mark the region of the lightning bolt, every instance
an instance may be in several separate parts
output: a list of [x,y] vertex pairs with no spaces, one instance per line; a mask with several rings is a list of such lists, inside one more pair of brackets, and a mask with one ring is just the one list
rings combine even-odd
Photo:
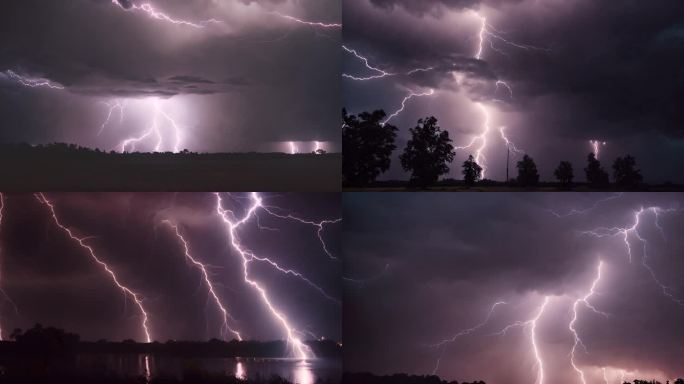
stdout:
[[290,154],[295,154],[299,153],[299,151],[295,142],[291,141],[289,143],[290,150]]
[[199,29],[204,28],[208,25],[214,23],[223,23],[220,21],[215,19],[211,19],[198,22],[193,22],[179,19],[175,19],[164,13],[158,10],[150,3],[144,3],[139,5],[135,4],[131,4],[128,8],[124,7],[118,0],[110,0],[114,5],[125,11],[136,11],[145,13],[149,17],[153,19],[172,24],[181,25]]
[[313,351],[295,335],[299,332],[292,327],[284,314],[274,306],[266,289],[249,276],[249,265],[253,260],[258,260],[254,254],[244,248],[238,237],[238,230],[246,223],[256,216],[257,210],[263,207],[263,200],[256,192],[250,195],[251,204],[240,219],[231,211],[223,208],[223,199],[219,193],[215,193],[216,199],[216,213],[225,225],[230,241],[232,247],[242,260],[243,266],[243,277],[245,282],[256,290],[265,305],[275,320],[280,323],[286,335],[288,343],[292,345],[294,351],[298,358],[306,360],[313,357]]
[[325,254],[330,258],[334,260],[340,260],[332,254],[329,249],[323,238],[324,226],[329,225],[340,223],[342,220],[342,218],[324,220],[317,222],[310,220],[305,219],[295,216],[291,214],[283,215],[279,214],[274,211],[275,207],[271,207],[263,205],[262,204],[261,208],[270,215],[284,220],[292,220],[299,223],[312,226],[316,228],[316,232],[318,239]]
[[414,97],[419,97],[430,96],[434,94],[434,91],[435,90],[431,89],[427,92],[421,93],[417,93],[411,92],[408,96],[404,97],[401,103],[401,107],[393,113],[387,117],[385,121],[380,124],[383,125],[383,126],[388,123],[391,119],[399,115],[405,109],[406,103],[406,102]]
[[523,155],[525,152],[517,147],[506,135],[505,132],[506,127],[502,126],[499,129],[502,140],[504,140],[505,143],[507,148],[512,151],[516,154]]
[[[399,75],[398,73],[394,73],[385,71],[379,68],[370,65],[368,58],[361,55],[355,50],[342,45],[342,47],[347,53],[351,54],[364,63],[365,67],[376,74],[368,76],[356,76],[345,73],[342,74],[342,77],[357,81],[365,81],[387,77]],[[425,72],[430,71],[435,68],[431,66],[429,67],[412,69],[402,74],[409,76],[419,72]]]
[[363,279],[357,279],[349,277],[343,277],[343,280],[357,285],[361,287],[365,285],[369,282],[380,278],[385,274],[386,274],[391,264],[387,263],[380,273]]
[[440,355],[436,362],[435,367],[432,372],[432,375],[435,375],[439,367],[442,358],[445,352],[447,344],[455,342],[459,338],[468,335],[478,330],[486,325],[489,321],[495,310],[497,306],[507,304],[502,301],[498,301],[493,304],[484,320],[480,323],[470,328],[461,331],[453,335],[451,338],[445,339],[430,346],[436,348],[443,347]]
[[7,70],[3,73],[9,78],[22,85],[26,87],[33,88],[47,88],[60,90],[64,90],[66,88],[60,84],[51,82],[52,81],[42,78],[36,78],[24,75],[20,75],[15,72],[11,70]]
[[99,265],[106,273],[110,275],[112,281],[123,293],[134,301],[138,308],[142,316],[142,321],[141,326],[147,343],[151,343],[151,338],[148,326],[148,315],[143,305],[143,300],[141,296],[121,283],[113,270],[103,261],[98,257],[92,247],[85,243],[88,237],[79,237],[74,234],[71,229],[63,225],[58,218],[53,203],[50,202],[43,193],[38,193],[34,195],[39,202],[48,208],[55,224],[61,229],[82,248],[88,253],[95,263]]
[[648,259],[648,254],[647,250],[648,240],[641,236],[638,229],[641,222],[641,216],[647,212],[652,212],[655,217],[655,224],[662,232],[662,228],[658,222],[659,215],[663,213],[679,211],[676,208],[666,209],[654,206],[646,208],[642,207],[638,210],[633,212],[634,216],[634,223],[629,227],[601,227],[591,230],[581,231],[580,234],[598,238],[622,236],[630,263],[631,263],[633,258],[632,251],[632,247],[630,243],[630,235],[636,238],[642,245],[642,265],[649,273],[654,281],[659,287],[664,296],[681,306],[684,306],[684,300],[676,297],[671,289],[660,281],[652,267],[647,263]]
[[474,11],[476,17],[481,21],[481,27],[478,34],[479,40],[479,44],[475,56],[476,59],[481,60],[484,52],[484,44],[488,43],[492,50],[503,55],[508,55],[493,44],[495,40],[512,47],[528,51],[533,50],[549,52],[549,49],[521,43],[515,42],[507,39],[502,36],[503,33],[495,28],[487,22],[487,18]]
[[581,215],[589,212],[595,209],[600,205],[609,201],[620,198],[624,195],[623,191],[612,195],[604,199],[600,199],[593,203],[590,207],[583,209],[576,209],[574,208],[565,213],[561,213],[557,211],[550,209],[546,211],[550,213],[559,218],[569,217],[570,216]]
[[605,146],[607,144],[604,140],[603,142],[596,140],[590,140],[589,142],[592,148],[596,158],[598,161],[600,149],[601,146]]
[[164,220],[163,222],[173,229],[177,237],[183,246],[184,254],[188,261],[198,268],[202,274],[204,281],[207,286],[209,295],[213,298],[215,304],[222,316],[222,323],[220,333],[223,336],[226,332],[230,332],[241,341],[243,340],[240,333],[236,330],[230,327],[228,320],[230,317],[228,311],[222,303],[217,294],[207,271],[207,266],[196,259],[191,255],[188,242],[180,232],[179,227],[168,220]]
[[511,329],[516,327],[529,328],[530,330],[530,344],[532,348],[538,372],[537,375],[537,384],[544,384],[544,379],[545,377],[543,359],[542,359],[536,339],[536,330],[538,321],[540,320],[550,300],[550,296],[545,296],[543,301],[536,314],[532,319],[523,322],[521,321],[517,321],[505,327],[500,331],[492,335],[504,335]]
[[[150,127],[139,136],[130,137],[123,140],[119,145],[120,151],[123,153],[129,151],[135,151],[137,145],[152,136],[156,136],[156,143],[154,148],[154,152],[161,152],[165,141],[173,141],[172,151],[178,153],[180,150],[182,139],[181,127],[171,116],[162,109],[161,102],[157,97],[151,100],[153,108]],[[166,122],[166,128],[171,130],[172,139],[168,139],[164,140],[164,136],[161,129],[160,120]],[[123,117],[123,108],[121,112]]]
[[294,16],[283,14],[279,12],[273,12],[271,13],[280,17],[300,24],[317,27],[326,28],[341,28],[343,24],[339,23],[329,23],[314,21],[310,21],[294,17]]
[[483,152],[486,147],[487,143],[487,136],[490,130],[490,116],[488,111],[485,106],[481,103],[477,102],[476,105],[481,111],[484,117],[483,130],[481,134],[473,138],[467,145],[459,147],[455,147],[455,149],[460,150],[469,149],[474,147],[476,143],[480,142],[480,146],[476,148],[475,155],[475,160],[477,164],[481,165],[482,169],[482,178],[485,178],[486,167],[484,164],[485,158]]
[[498,91],[500,87],[502,87],[506,89],[509,95],[510,99],[513,99],[513,90],[505,81],[499,80],[495,82],[496,87],[496,91]]
[[586,346],[580,338],[575,326],[578,320],[578,308],[580,304],[589,309],[595,313],[607,316],[607,314],[596,309],[593,305],[588,302],[589,298],[595,294],[595,290],[601,278],[601,270],[603,265],[603,261],[599,261],[596,277],[593,281],[588,292],[584,297],[577,299],[574,303],[572,308],[573,312],[573,316],[568,328],[573,335],[574,343],[572,348],[570,361],[573,368],[578,374],[582,384],[587,384],[585,378],[584,372],[575,364],[575,354],[578,346],[580,346],[587,352]]
[[104,130],[109,123],[115,110],[119,110],[119,123],[122,123],[124,119],[124,115],[125,101],[123,102],[119,100],[112,101],[103,103],[108,106],[108,113],[106,118],[101,125],[97,135],[101,135]]

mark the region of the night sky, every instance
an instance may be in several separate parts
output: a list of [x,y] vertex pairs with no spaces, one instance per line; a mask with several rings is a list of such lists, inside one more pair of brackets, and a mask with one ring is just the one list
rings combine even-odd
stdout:
[[[80,0],[58,1],[27,0],[7,2],[0,13],[0,116],[4,128],[0,132],[0,142],[26,142],[32,144],[66,142],[108,150],[119,150],[123,139],[142,136],[154,123],[156,105],[177,123],[182,135],[177,149],[212,152],[271,151],[289,151],[288,141],[295,141],[300,152],[313,152],[317,140],[326,151],[339,151],[340,69],[340,27],[305,24],[297,21],[339,24],[341,8],[337,0],[188,0],[142,1]],[[156,135],[150,135],[134,149],[141,151],[176,149],[171,124],[164,116],[157,115],[163,141],[158,149]],[[11,73],[52,85],[34,88],[23,86]],[[114,109],[110,122],[102,129],[112,105],[118,102],[125,105],[125,117],[121,119],[120,110]]]
[[[534,334],[544,372],[545,383],[580,384],[579,374],[572,367],[570,355],[575,341],[569,327],[576,301],[588,296],[602,261],[601,278],[596,280],[593,295],[578,303],[574,327],[587,352],[577,343],[574,362],[589,383],[603,383],[604,368],[608,383],[639,378],[665,380],[684,375],[681,364],[684,351],[684,280],[680,277],[684,269],[684,241],[680,235],[684,225],[683,194],[466,194],[344,194],[345,305],[344,310],[345,370],[384,373],[432,374],[443,352],[437,374],[444,378],[462,381],[484,380],[490,383],[539,383],[539,370],[531,344],[532,324],[527,322],[539,315]],[[440,348],[433,345],[461,333],[465,333]],[[514,322],[521,322],[501,335],[495,335]],[[631,264],[624,232],[632,252]],[[546,296],[549,303],[539,312]]]
[[[140,295],[149,317],[149,328],[153,340],[207,340],[211,338],[233,339],[233,335],[220,335],[221,315],[208,293],[199,270],[186,261],[181,243],[171,228],[163,220],[175,222],[188,243],[190,252],[197,260],[210,266],[208,270],[218,296],[232,317],[229,324],[249,340],[284,340],[286,336],[281,326],[272,317],[257,292],[243,281],[242,260],[231,246],[227,230],[216,212],[216,196],[212,194],[89,193],[45,194],[54,205],[60,221],[93,248],[96,253],[116,274],[121,283]],[[1,265],[0,286],[7,295],[0,302],[0,323],[5,339],[16,327],[25,329],[36,323],[62,328],[80,334],[84,340],[106,339],[116,341],[129,338],[144,342],[140,313],[130,297],[126,299],[102,268],[52,221],[48,208],[31,195],[5,194],[2,225],[0,229]],[[309,341],[315,336],[340,340],[341,326],[341,263],[325,254],[316,235],[316,227],[274,217],[259,209],[256,213],[258,221],[253,218],[238,230],[239,242],[257,256],[270,258],[284,268],[291,268],[322,288],[331,298],[327,298],[297,277],[280,273],[266,263],[255,261],[249,264],[250,278],[260,283],[267,290],[273,305],[286,316],[292,327],[307,333],[298,337]],[[281,207],[269,209],[281,215],[291,214],[315,221],[340,218],[339,194],[262,194],[265,205]],[[325,225],[322,236],[334,258],[338,256],[341,224]],[[250,204],[249,196],[238,194],[222,194],[225,209],[232,209],[239,217]]]
[[[344,103],[350,113],[383,108],[389,114],[399,109],[403,98],[411,93],[426,93],[433,89],[435,95],[410,98],[403,113],[391,121],[400,131],[392,168],[382,179],[408,179],[401,169],[398,157],[418,119],[434,114],[453,140],[454,147],[466,146],[484,131],[485,116],[478,102],[486,109],[490,122],[481,161],[486,168],[485,177],[497,180],[505,180],[506,146],[499,129],[503,125],[505,134],[521,153],[511,152],[511,166],[526,152],[536,160],[542,180],[553,180],[553,171],[562,159],[574,164],[576,179],[584,180],[583,168],[593,140],[604,142],[599,151],[599,157],[607,171],[616,157],[628,154],[635,156],[647,182],[684,182],[684,175],[679,165],[684,159],[682,100],[684,96],[684,75],[681,64],[684,59],[684,2],[677,0],[644,1],[576,0],[353,0],[344,3],[344,45],[368,59],[371,66],[394,75],[365,81],[343,80]],[[344,73],[358,77],[382,76],[380,72],[365,68],[363,62],[350,53],[344,53]],[[461,179],[461,163],[483,143],[477,140],[471,149],[458,150],[449,177]],[[481,34],[483,17],[487,21],[486,31]]]

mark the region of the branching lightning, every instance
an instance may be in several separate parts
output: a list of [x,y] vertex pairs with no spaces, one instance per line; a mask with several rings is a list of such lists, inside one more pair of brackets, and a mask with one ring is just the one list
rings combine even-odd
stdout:
[[600,199],[595,202],[587,208],[583,209],[578,209],[574,208],[565,213],[561,213],[552,209],[546,210],[550,213],[559,218],[569,217],[570,216],[581,215],[589,212],[593,210],[602,204],[615,199],[621,198],[625,193],[620,192],[612,195],[606,198]]
[[118,110],[119,118],[119,123],[123,122],[125,114],[124,110],[125,108],[126,101],[116,100],[108,102],[103,103],[108,106],[108,113],[106,118],[103,123],[102,123],[98,132],[98,136],[102,134],[109,123],[114,113],[114,112]]
[[434,89],[430,89],[428,92],[418,93],[411,92],[410,94],[403,98],[400,108],[386,118],[384,122],[381,123],[383,126],[388,123],[391,119],[399,115],[405,109],[406,103],[406,102],[414,97],[419,97],[430,96],[434,94]]
[[576,324],[578,320],[578,308],[580,304],[597,314],[608,316],[605,312],[599,311],[587,300],[595,294],[595,290],[601,278],[601,270],[603,265],[603,261],[599,261],[596,277],[593,281],[589,290],[585,296],[576,300],[574,303],[572,308],[573,312],[573,316],[568,326],[569,331],[572,333],[574,341],[571,351],[571,356],[570,361],[573,368],[578,374],[582,384],[587,384],[584,373],[576,364],[575,359],[575,354],[578,346],[581,346],[586,353],[587,351],[586,346],[580,338],[576,328]]
[[61,90],[66,88],[60,84],[55,83],[47,79],[41,78],[37,78],[24,75],[20,75],[15,72],[11,70],[7,70],[3,73],[5,73],[7,77],[22,85],[26,87],[33,88],[47,88]]
[[543,361],[537,344],[536,333],[537,324],[544,312],[550,300],[550,296],[545,296],[543,301],[536,314],[532,319],[525,321],[517,321],[505,327],[500,331],[492,335],[505,335],[510,329],[518,327],[526,328],[530,328],[530,342],[536,362],[537,369],[538,371],[536,384],[544,384],[545,375]]
[[289,15],[283,14],[279,12],[273,12],[273,14],[285,19],[301,24],[311,26],[325,28],[341,28],[343,24],[339,23],[328,23],[315,21],[311,21],[302,19]]
[[75,235],[71,229],[63,225],[58,218],[53,203],[49,201],[43,193],[37,193],[35,196],[37,200],[48,208],[55,224],[61,229],[73,240],[90,255],[93,260],[97,264],[111,277],[112,281],[123,293],[134,301],[140,311],[142,318],[141,326],[147,343],[152,342],[148,325],[148,314],[143,305],[143,300],[140,294],[136,293],[121,283],[113,270],[103,261],[97,256],[94,250],[90,245],[86,244],[87,237],[79,237]]
[[502,301],[498,301],[493,304],[484,320],[480,323],[470,328],[461,331],[455,334],[451,338],[445,339],[430,346],[437,348],[442,347],[442,351],[436,362],[435,368],[433,369],[432,373],[434,376],[439,368],[439,366],[442,358],[446,350],[447,345],[454,342],[458,339],[462,337],[470,334],[478,330],[486,325],[489,321],[495,310],[497,306],[507,304]]
[[126,8],[117,0],[111,0],[112,3],[125,11],[137,11],[145,13],[149,17],[156,20],[173,24],[186,26],[194,28],[204,28],[208,25],[214,23],[223,23],[220,21],[215,19],[211,19],[198,22],[194,22],[186,20],[175,19],[164,13],[158,10],[150,3],[144,3],[139,5],[135,4],[130,4],[130,7]]
[[630,263],[633,259],[632,247],[630,241],[630,235],[637,239],[642,245],[642,265],[649,273],[654,281],[660,288],[662,293],[668,298],[679,305],[684,307],[684,300],[676,297],[672,289],[661,282],[653,269],[648,263],[648,251],[647,253],[648,240],[641,236],[638,229],[640,225],[642,215],[647,212],[653,213],[655,220],[655,226],[663,233],[662,228],[659,223],[659,215],[663,213],[677,211],[679,210],[674,208],[666,209],[659,207],[654,206],[646,208],[642,207],[638,210],[633,212],[634,216],[634,223],[629,227],[599,227],[592,230],[581,231],[580,234],[598,238],[622,236]]
[[[183,138],[181,126],[167,113],[162,109],[161,102],[157,97],[147,101],[152,103],[151,121],[148,129],[138,136],[129,137],[121,141],[119,145],[119,149],[122,153],[136,150],[137,145],[153,136],[156,137],[154,152],[159,152],[163,149],[165,142],[172,142],[170,149],[174,152],[179,152]],[[108,116],[100,131],[101,132],[109,121],[114,109],[119,107],[121,119],[123,119],[125,104],[115,104],[110,108]],[[166,131],[172,131],[165,137],[161,128],[166,128]]]
[[249,276],[249,264],[254,261],[265,261],[274,266],[278,265],[271,260],[263,257],[258,257],[253,253],[245,248],[240,242],[238,234],[240,228],[256,216],[258,210],[264,208],[263,199],[256,193],[250,193],[250,200],[251,204],[242,217],[236,216],[234,212],[223,207],[223,200],[220,193],[215,193],[216,199],[216,213],[225,225],[230,241],[231,246],[240,257],[243,265],[243,277],[245,282],[256,290],[262,301],[273,317],[282,327],[286,335],[288,343],[292,345],[294,351],[298,358],[303,359],[308,359],[313,357],[313,351],[296,335],[302,332],[295,329],[289,322],[284,314],[274,306],[266,289],[260,284]]
[[482,166],[482,178],[485,178],[486,168],[484,164],[485,158],[483,152],[486,147],[487,143],[487,136],[490,130],[490,116],[485,106],[481,103],[477,102],[476,106],[481,110],[484,117],[483,130],[481,134],[474,137],[466,146],[455,147],[455,149],[460,150],[468,149],[473,148],[475,144],[479,142],[480,146],[475,149],[475,156],[474,156],[476,163]]
[[[364,63],[365,67],[369,70],[375,73],[374,75],[364,76],[356,76],[344,73],[343,72],[342,77],[357,81],[365,81],[387,77],[401,75],[398,73],[388,72],[379,68],[370,65],[368,58],[361,55],[355,50],[342,45],[343,50],[351,54]],[[421,72],[426,72],[430,71],[434,69],[431,65],[430,67],[420,68],[416,68],[403,73],[404,75],[409,76]]]
[[220,333],[223,337],[226,332],[231,332],[237,339],[241,341],[243,340],[240,333],[236,329],[231,328],[228,321],[231,317],[219,298],[215,290],[212,282],[207,271],[207,265],[200,262],[191,255],[188,242],[181,233],[177,225],[168,220],[162,221],[173,229],[177,237],[182,244],[185,256],[190,263],[200,270],[204,281],[207,286],[209,295],[211,296],[222,316],[222,323]]

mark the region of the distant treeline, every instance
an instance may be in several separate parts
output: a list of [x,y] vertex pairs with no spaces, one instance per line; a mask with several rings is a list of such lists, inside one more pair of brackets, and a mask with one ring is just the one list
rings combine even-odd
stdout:
[[[343,109],[343,165],[343,185],[349,187],[359,187],[376,186],[376,179],[390,168],[394,152],[397,148],[395,143],[398,128],[385,122],[386,115],[384,111],[363,112],[357,115],[348,115]],[[437,185],[441,176],[449,174],[451,165],[455,158],[456,152],[448,131],[441,129],[436,118],[431,116],[419,120],[414,128],[409,129],[411,137],[399,157],[403,170],[410,174],[409,182],[403,182],[411,187],[424,188]],[[594,152],[586,156],[587,164],[583,171],[586,181],[585,185],[595,189],[617,188],[621,190],[643,189],[644,185],[641,171],[637,167],[635,158],[628,154],[613,161],[611,176],[604,168]],[[516,162],[509,177],[507,168],[505,185],[528,188],[540,186],[540,176],[535,161],[529,156],[513,146],[509,148],[511,155],[518,154],[523,155],[521,160]],[[462,185],[469,187],[494,183],[490,180],[483,180],[483,165],[477,163],[478,156],[473,156],[478,150],[470,147],[467,160],[462,164]],[[562,189],[570,189],[576,185],[576,172],[569,161],[560,161],[552,175],[559,182],[552,184]]]
[[[0,341],[0,357],[64,356],[83,354],[144,354],[167,355],[182,357],[215,357],[276,358],[288,356],[288,343],[284,341],[242,341],[232,340],[228,342],[216,339],[205,341],[177,341],[171,340],[164,343],[157,342],[149,343],[139,343],[132,340],[117,342],[102,340],[94,342],[81,341],[79,335],[56,328],[37,325],[26,331],[15,329],[10,336],[14,341]],[[333,341],[306,341],[316,355],[320,357],[341,357],[341,347]]]
[[6,192],[17,191],[92,191],[158,191],[162,190],[185,191],[228,190],[235,192],[258,190],[281,191],[338,191],[340,186],[339,170],[341,165],[341,154],[319,152],[297,154],[275,153],[198,153],[185,150],[178,153],[166,152],[142,153],[122,153],[82,147],[74,144],[55,143],[44,145],[12,144],[0,144],[0,189]]
[[371,373],[356,373],[344,372],[342,383],[345,384],[487,384],[483,381],[475,381],[471,383],[466,382],[450,381],[443,380],[435,375],[410,375],[406,374],[380,375],[375,375]]
[[[434,375],[417,375],[397,374],[380,376],[369,373],[353,373],[345,372],[343,375],[343,384],[487,384],[483,381],[475,381],[471,383],[467,382],[450,381],[445,381]],[[673,382],[668,381],[665,383],[653,380],[652,381],[635,379],[632,383],[626,381],[622,384],[684,384],[684,379],[680,378]]]

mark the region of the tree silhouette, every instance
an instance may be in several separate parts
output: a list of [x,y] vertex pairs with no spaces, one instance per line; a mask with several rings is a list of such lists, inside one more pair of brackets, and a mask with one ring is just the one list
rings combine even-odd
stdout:
[[561,161],[559,165],[555,171],[554,170],[554,175],[564,187],[568,187],[571,185],[574,178],[574,174],[572,166],[570,162],[565,161]]
[[449,171],[448,163],[452,162],[455,155],[454,148],[451,144],[451,140],[447,131],[442,131],[437,124],[437,119],[431,116],[427,118],[418,120],[418,125],[410,130],[412,137],[408,142],[403,154],[399,157],[404,171],[412,171],[410,183],[421,187],[425,187],[436,182],[440,175],[448,173]]
[[596,158],[595,153],[590,153],[587,158],[588,162],[588,166],[584,169],[586,176],[587,182],[594,187],[605,187],[609,185],[609,178],[607,173],[602,167],[600,163]]
[[636,163],[635,158],[628,154],[625,158],[618,157],[612,166],[613,170],[613,176],[616,184],[622,187],[631,188],[637,187],[643,180],[640,170],[636,169]]
[[381,124],[386,115],[383,110],[377,110],[371,113],[365,112],[358,115],[347,115],[346,110],[343,110],[343,125],[342,132],[343,154],[343,179],[345,183],[352,185],[366,185],[372,182],[382,173],[389,169],[391,161],[391,154],[396,149],[395,142],[397,128],[389,124]]
[[539,175],[535,164],[532,158],[527,155],[524,155],[522,160],[517,162],[517,167],[518,171],[517,182],[522,186],[533,186],[537,184],[539,180]]
[[475,183],[481,179],[482,171],[482,167],[476,163],[472,155],[469,155],[468,159],[463,163],[463,169],[462,174],[464,175],[464,179],[465,183],[469,186],[473,186]]

